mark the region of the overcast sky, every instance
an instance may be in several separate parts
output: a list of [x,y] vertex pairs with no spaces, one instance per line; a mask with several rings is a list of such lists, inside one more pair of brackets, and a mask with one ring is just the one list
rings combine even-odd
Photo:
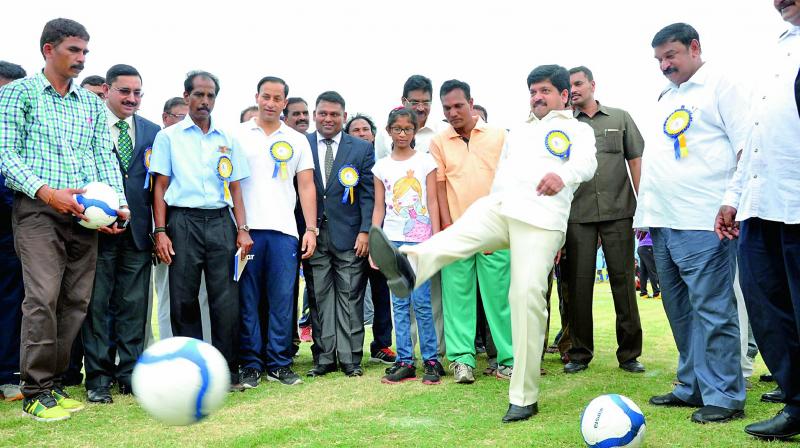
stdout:
[[58,2],[38,0],[5,4],[0,39],[4,43],[0,58],[23,65],[29,74],[44,67],[38,44],[43,25],[52,18],[67,17],[85,24],[91,36],[86,66],[79,79],[92,74],[103,74],[113,63],[133,64],[143,76],[145,96],[139,113],[161,125],[160,114],[166,98],[181,95],[186,72],[193,69],[205,69],[220,77],[221,89],[213,115],[222,125],[236,124],[241,109],[254,103],[256,82],[264,75],[280,76],[290,85],[290,96],[301,96],[311,103],[322,90],[337,90],[345,97],[348,113],[367,112],[382,126],[390,109],[399,105],[404,79],[417,72],[431,78],[434,85],[433,119],[443,118],[437,92],[442,82],[453,77],[470,83],[475,101],[488,109],[490,122],[507,127],[528,117],[527,75],[536,65],[556,63],[567,67],[585,65],[593,70],[597,84],[596,98],[606,104],[627,109],[637,122],[657,118],[649,116],[650,107],[666,84],[653,57],[650,40],[661,27],[680,20],[691,24],[699,31],[704,59],[730,67],[730,74],[746,81],[758,74],[764,47],[771,47],[786,25],[768,0],[703,1],[699,0],[643,1],[626,0],[522,1],[326,1],[218,1]]

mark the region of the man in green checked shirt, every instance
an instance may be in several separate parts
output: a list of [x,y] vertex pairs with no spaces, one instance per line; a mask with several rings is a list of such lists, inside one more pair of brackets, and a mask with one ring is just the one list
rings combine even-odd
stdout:
[[[119,167],[114,155],[103,103],[96,95],[79,87],[73,80],[83,68],[89,37],[85,27],[69,19],[54,19],[45,25],[39,46],[45,61],[44,71],[7,85],[0,91],[0,168],[6,177],[7,186],[15,192],[12,218],[16,250],[22,263],[25,298],[22,305],[21,370],[24,414],[40,421],[64,420],[84,405],[69,397],[62,388],[57,373],[66,370],[71,347],[84,319],[92,290],[97,254],[97,233],[79,226],[75,218],[84,219],[83,210],[72,195],[83,192],[81,187],[91,181],[101,181],[113,187],[120,195],[122,210],[117,211],[121,220],[127,220],[128,216]],[[115,224],[111,227],[101,228],[101,232],[115,234],[124,231]]]

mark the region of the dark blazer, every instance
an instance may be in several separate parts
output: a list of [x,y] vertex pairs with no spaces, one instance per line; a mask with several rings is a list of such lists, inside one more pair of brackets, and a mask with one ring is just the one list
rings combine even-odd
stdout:
[[[371,224],[374,202],[374,189],[372,169],[374,165],[374,151],[368,142],[343,133],[333,164],[330,178],[327,185],[323,187],[321,172],[322,167],[317,148],[318,132],[307,135],[311,147],[315,168],[314,176],[317,193],[317,214],[320,227],[323,219],[328,219],[326,224],[333,246],[340,251],[353,250],[358,232],[368,232]],[[359,175],[359,181],[354,190],[354,203],[350,204],[349,197],[343,205],[342,198],[346,189],[339,181],[338,174],[340,169],[347,164],[354,166]]]
[[[131,215],[129,226],[135,244],[138,250],[152,250],[152,242],[149,235],[152,229],[152,192],[150,188],[144,188],[147,170],[144,164],[144,156],[146,149],[151,148],[155,137],[161,128],[154,123],[134,114],[135,142],[132,159],[127,173],[122,172],[124,189]],[[116,155],[116,141],[114,151]]]

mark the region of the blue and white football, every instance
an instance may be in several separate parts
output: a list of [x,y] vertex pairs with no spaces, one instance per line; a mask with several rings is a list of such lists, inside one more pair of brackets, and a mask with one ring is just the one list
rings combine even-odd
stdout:
[[631,400],[624,396],[616,394],[609,394],[600,396],[591,401],[584,411],[581,417],[581,431],[585,442],[589,447],[598,448],[633,447],[638,447],[642,445],[645,432],[645,418],[639,407]]
[[140,357],[134,369],[132,377],[132,387],[136,400],[151,416],[168,425],[186,425],[198,422],[218,409],[223,405],[229,389],[231,377],[227,362],[221,353],[211,345],[196,339],[184,337],[174,337],[159,341],[148,348]]

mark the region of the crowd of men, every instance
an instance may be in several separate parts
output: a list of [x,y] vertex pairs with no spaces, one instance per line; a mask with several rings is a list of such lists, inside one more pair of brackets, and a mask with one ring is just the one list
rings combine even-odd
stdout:
[[[594,73],[586,67],[537,66],[527,77],[531,111],[527,121],[509,130],[488,124],[486,110],[474,104],[468,83],[450,80],[439,91],[446,124],[429,121],[434,89],[430,79],[416,74],[405,82],[400,101],[417,115],[415,151],[430,152],[437,164],[436,187],[441,231],[423,243],[396,248],[371,221],[374,204],[372,168],[377,159],[392,155],[391,136],[368,116],[347,117],[345,99],[335,91],[320,93],[313,105],[290,95],[286,81],[267,75],[255,86],[255,106],[243,111],[238,128],[222,129],[212,114],[221,83],[213,74],[197,70],[186,75],[182,97],[169,98],[162,113],[163,128],[137,114],[143,94],[143,77],[134,67],[119,63],[77,85],[90,37],[83,25],[65,18],[46,23],[40,42],[45,68],[28,78],[20,66],[0,61],[0,166],[2,173],[0,391],[5,399],[21,399],[25,414],[39,421],[65,420],[85,405],[67,394],[63,386],[79,383],[82,359],[88,402],[112,404],[112,388],[129,395],[135,361],[153,338],[149,318],[156,288],[160,337],[186,336],[210,341],[229,362],[232,391],[256,387],[262,378],[292,386],[303,382],[292,368],[299,342],[311,338],[314,367],[305,374],[315,378],[339,371],[352,378],[363,375],[365,297],[371,311],[370,361],[394,364],[389,289],[400,297],[432,278],[431,301],[440,359],[448,358],[456,383],[472,384],[479,347],[493,359],[485,374],[509,380],[509,407],[503,422],[523,421],[537,413],[541,361],[548,339],[550,293],[558,291],[562,323],[558,347],[568,375],[587,370],[594,355],[592,303],[598,240],[605,255],[616,315],[617,360],[623,372],[642,373],[642,331],[635,291],[634,240],[650,240],[665,310],[679,351],[676,385],[671,392],[650,398],[651,405],[694,407],[693,422],[726,422],[744,416],[747,323],[779,388],[768,397],[786,405],[775,417],[746,426],[745,432],[762,438],[786,438],[800,433],[800,160],[795,146],[800,139],[800,1],[774,0],[775,8],[792,27],[780,37],[773,67],[754,99],[715,64],[703,62],[699,34],[689,25],[677,22],[658,31],[651,43],[668,85],[653,102],[661,121],[642,133],[628,112],[596,101]],[[119,193],[118,221],[94,232],[77,225],[85,210],[73,199],[89,181],[103,181]],[[235,259],[249,260],[241,276],[235,279]]]

